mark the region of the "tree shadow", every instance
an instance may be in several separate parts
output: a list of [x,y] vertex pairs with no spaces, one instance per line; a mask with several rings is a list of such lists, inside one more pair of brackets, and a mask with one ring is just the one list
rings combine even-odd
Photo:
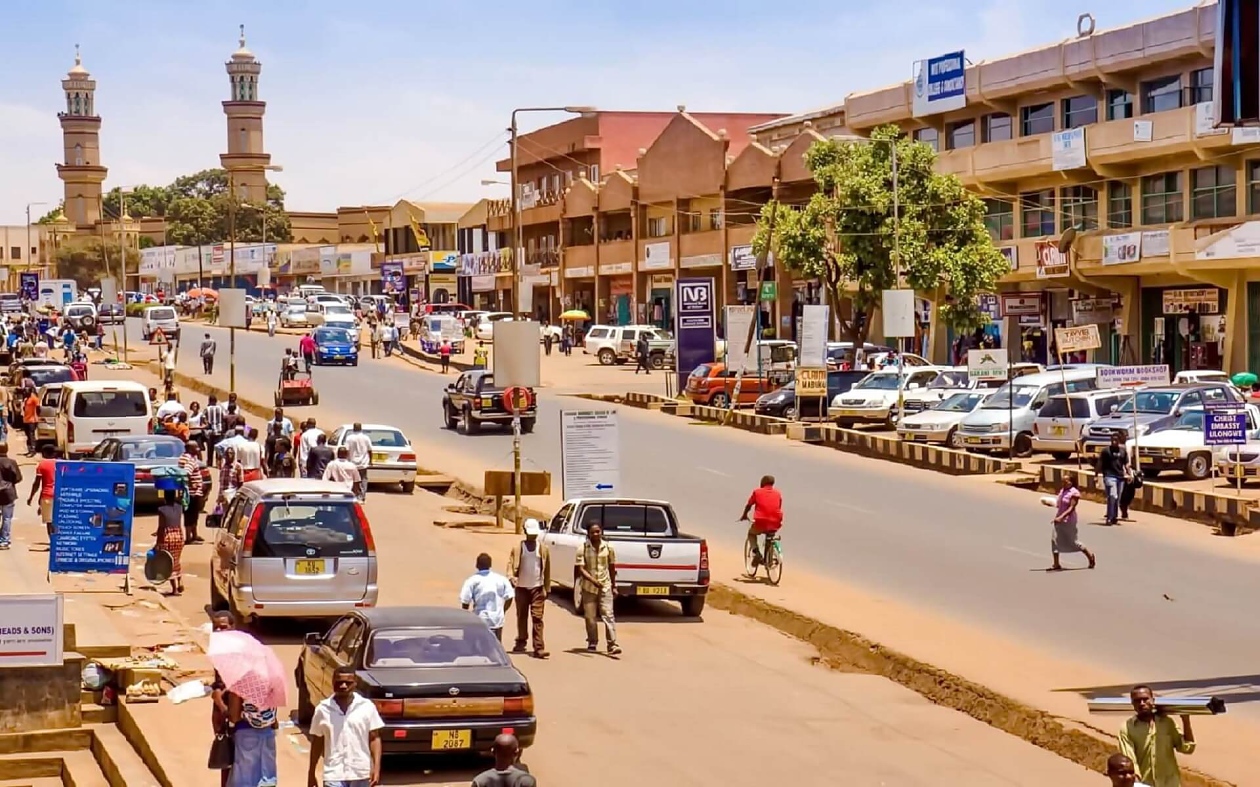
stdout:
[[[1260,674],[1249,675],[1229,676],[1162,681],[1145,683],[1158,695],[1183,696],[1217,696],[1232,704],[1260,702]],[[1134,684],[1121,684],[1098,686],[1055,689],[1058,693],[1077,693],[1086,701],[1103,697],[1127,697]]]

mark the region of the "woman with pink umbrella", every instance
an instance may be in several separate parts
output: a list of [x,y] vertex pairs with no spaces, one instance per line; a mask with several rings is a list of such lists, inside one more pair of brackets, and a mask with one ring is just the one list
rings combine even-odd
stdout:
[[275,743],[279,708],[287,704],[287,673],[273,650],[244,631],[216,631],[211,633],[208,654],[228,693],[228,721],[233,726],[234,756],[228,787],[272,787],[277,784],[276,748]]

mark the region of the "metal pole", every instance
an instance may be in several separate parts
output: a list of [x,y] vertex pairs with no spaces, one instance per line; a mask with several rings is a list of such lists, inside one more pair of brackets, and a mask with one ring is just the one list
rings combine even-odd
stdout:
[[[745,338],[744,357],[737,374],[734,388],[730,398],[729,406],[723,417],[723,423],[728,422],[740,395],[744,374],[748,364],[748,355],[752,350],[755,338],[760,335],[760,292],[762,283],[766,281],[766,274],[768,270],[768,261],[772,255],[779,188],[779,181],[777,177],[772,181],[772,203],[775,203],[775,209],[771,211],[767,227],[767,239],[764,252],[756,256],[756,288],[754,294],[754,318],[750,324]],[[678,363],[677,347],[675,353],[675,364],[676,370]],[[727,336],[727,345],[734,337]],[[760,366],[760,356],[758,351],[758,362]]]
[[516,534],[523,533],[523,522],[521,504],[521,486],[522,480],[521,457],[521,419],[519,414],[520,406],[519,399],[515,408],[512,421],[513,443],[513,464],[514,521]]
[[[123,334],[123,362],[129,362],[129,351],[128,332],[126,328],[126,313],[127,269],[127,262],[125,250],[120,241],[120,265],[123,294],[124,325]],[[120,189],[120,205],[122,209],[119,219],[121,224],[122,215],[126,215],[125,202],[125,194]],[[139,272],[137,272],[137,293],[139,290]],[[103,201],[102,199],[102,219],[104,214]]]
[[1008,448],[1011,452],[1013,457],[1013,400],[1014,396],[1013,375],[1013,366],[1009,348],[1007,352],[1008,362],[1007,377],[1008,399]]
[[511,204],[513,216],[513,257],[514,261],[513,286],[513,313],[519,315],[521,310],[522,266],[524,262],[522,217],[521,215],[519,175],[518,170],[518,140],[517,109],[511,113],[510,130],[511,176]]
[[23,256],[26,260],[26,270],[28,271],[32,268],[31,249],[31,203],[26,204],[26,221],[27,227],[26,229],[27,241],[26,245],[27,249]]
[[[895,284],[897,289],[901,289],[901,265],[899,245],[900,226],[899,215],[899,171],[897,149],[897,140],[893,139],[890,144],[891,150],[892,188],[894,218],[894,248],[893,252],[895,271]],[[904,363],[904,350],[905,344],[904,337],[898,337],[897,367],[898,373],[897,417],[894,423],[898,426],[904,418],[904,396],[905,386]]]
[[[234,288],[236,272],[235,268],[236,202],[236,195],[233,172],[229,169],[228,174],[230,198],[229,205],[229,288]],[[235,318],[229,330],[229,393],[235,393],[236,368],[236,330],[234,326]],[[219,309],[222,317],[222,306],[220,302]]]

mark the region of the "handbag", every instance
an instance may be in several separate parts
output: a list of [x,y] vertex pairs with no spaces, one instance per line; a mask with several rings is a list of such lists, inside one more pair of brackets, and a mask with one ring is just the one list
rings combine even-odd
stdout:
[[222,731],[216,734],[210,748],[207,767],[213,770],[227,770],[233,766],[235,749],[234,740],[229,728],[225,726]]

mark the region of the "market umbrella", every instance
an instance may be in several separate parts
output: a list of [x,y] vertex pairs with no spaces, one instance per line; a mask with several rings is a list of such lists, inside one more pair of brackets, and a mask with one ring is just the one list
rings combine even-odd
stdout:
[[1248,388],[1256,384],[1260,379],[1256,374],[1249,372],[1240,372],[1235,374],[1231,377],[1231,381],[1236,387],[1243,388]]
[[206,298],[213,299],[217,298],[218,293],[214,289],[208,288],[193,288],[186,293],[188,297],[193,298],[205,297]]
[[246,632],[238,631],[217,631],[211,633],[207,652],[214,668],[223,680],[227,689],[241,697],[243,701],[259,708],[279,708],[288,704],[287,689],[288,673],[273,649]]
[[564,321],[576,321],[589,320],[590,318],[589,314],[585,311],[580,309],[572,309],[564,312],[560,315],[560,319]]

